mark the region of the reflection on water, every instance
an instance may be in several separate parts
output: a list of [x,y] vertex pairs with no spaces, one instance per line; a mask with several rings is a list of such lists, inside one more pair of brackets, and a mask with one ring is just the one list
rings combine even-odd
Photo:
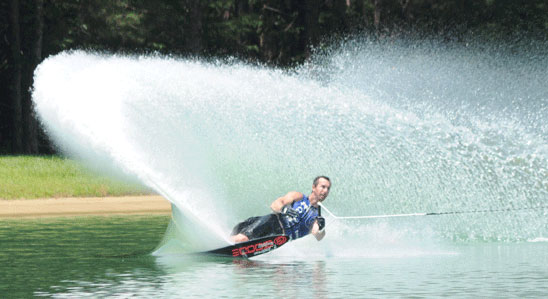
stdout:
[[[547,243],[524,243],[522,244],[487,244],[463,245],[453,248],[455,254],[440,254],[399,256],[387,257],[380,254],[369,258],[359,257],[332,258],[328,257],[320,259],[316,257],[290,256],[291,252],[284,252],[285,255],[267,254],[260,260],[234,260],[219,258],[206,258],[192,259],[185,257],[164,256],[157,259],[159,267],[166,271],[162,294],[173,295],[178,291],[184,291],[184,295],[213,297],[222,295],[228,297],[280,296],[292,298],[306,297],[329,298],[364,297],[397,297],[414,295],[429,297],[452,296],[476,296],[491,297],[499,295],[510,296],[542,297],[548,290],[548,270],[545,266],[548,261]],[[293,251],[296,247],[289,246],[279,251]]]
[[[304,239],[252,260],[235,260],[223,258],[175,254],[156,257],[149,254],[158,243],[169,221],[169,216],[125,216],[121,217],[81,217],[60,219],[12,220],[0,220],[0,297],[14,298],[40,296],[60,298],[89,297],[137,297],[142,298],[221,297],[234,298],[264,296],[332,298],[361,297],[402,297],[410,296],[437,297],[448,296],[471,297],[544,297],[548,292],[548,243],[544,241],[517,243],[473,243],[449,246],[451,254],[438,253],[425,247],[421,255],[399,253],[405,250],[399,243],[385,244],[386,248],[377,247],[378,254],[334,257],[305,249],[309,255],[300,253],[309,240]],[[392,250],[398,255],[381,254]]]
[[124,276],[128,275],[134,278],[145,277],[155,277],[157,272],[154,260],[149,254],[158,243],[169,220],[168,216],[118,216],[114,217],[83,217],[10,220],[0,220],[0,278],[0,294],[9,294],[12,298],[27,297],[33,294],[64,292],[68,290],[80,290],[95,289],[98,283],[107,286],[124,281]]
[[201,256],[197,257],[168,257],[164,256],[157,259],[158,266],[166,271],[164,290],[171,294],[171,290],[184,290],[185,294],[196,296],[202,295],[207,296],[217,296],[221,295],[231,297],[278,296],[293,298],[305,296],[309,297],[324,298],[329,294],[327,280],[326,261],[318,260],[311,261],[303,260],[283,260],[275,259],[271,261],[265,260],[251,260]]

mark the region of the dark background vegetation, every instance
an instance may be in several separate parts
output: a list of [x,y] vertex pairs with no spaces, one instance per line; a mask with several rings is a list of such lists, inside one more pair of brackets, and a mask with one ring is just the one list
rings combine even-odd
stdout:
[[458,43],[471,36],[493,41],[523,39],[535,39],[546,40],[548,36],[548,0],[229,0],[225,1],[207,0],[63,0],[7,0],[0,3],[0,154],[36,154],[55,152],[35,117],[33,110],[30,91],[32,87],[34,68],[45,58],[65,50],[82,49],[118,53],[157,53],[191,57],[210,58],[231,56],[247,61],[282,67],[296,66],[306,60],[313,48],[320,48],[329,41],[357,34],[365,34],[376,39],[387,39],[409,35],[418,36],[431,36]]

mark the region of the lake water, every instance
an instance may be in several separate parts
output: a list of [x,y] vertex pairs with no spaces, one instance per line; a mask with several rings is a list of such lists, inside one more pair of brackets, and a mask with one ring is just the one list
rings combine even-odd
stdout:
[[[548,241],[541,239],[518,243],[498,242],[486,242],[431,244],[424,246],[414,244],[412,249],[401,244],[379,248],[353,248],[354,255],[341,256],[330,252],[328,236],[325,243],[309,239],[303,239],[289,244],[273,252],[251,260],[237,260],[218,258],[194,258],[183,254],[151,255],[161,240],[170,218],[165,216],[110,216],[106,217],[89,217],[0,220],[0,293],[2,298],[49,297],[57,298],[104,297],[122,298],[137,297],[175,298],[188,297],[233,298],[264,296],[336,298],[359,297],[363,298],[382,297],[441,297],[542,298],[548,296]],[[309,249],[313,251],[310,255],[302,254]]]

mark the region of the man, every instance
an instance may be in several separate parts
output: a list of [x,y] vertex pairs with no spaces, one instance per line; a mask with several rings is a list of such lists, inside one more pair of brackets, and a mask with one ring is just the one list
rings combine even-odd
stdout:
[[231,238],[234,243],[238,243],[272,235],[286,235],[292,240],[311,234],[319,241],[325,236],[325,219],[319,214],[321,213],[319,203],[323,201],[328,196],[331,185],[330,179],[325,176],[317,176],[313,182],[312,191],[309,196],[304,195],[303,193],[292,191],[274,201],[271,205],[273,213],[265,216],[252,217],[236,225],[232,231]]

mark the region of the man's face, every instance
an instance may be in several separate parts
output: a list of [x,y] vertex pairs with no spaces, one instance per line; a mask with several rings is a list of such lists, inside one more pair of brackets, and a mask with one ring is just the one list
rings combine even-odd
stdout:
[[316,204],[323,201],[328,195],[330,190],[331,184],[329,181],[323,178],[320,178],[316,186],[313,186],[312,191],[314,194],[315,199],[311,199],[311,204],[315,205]]

